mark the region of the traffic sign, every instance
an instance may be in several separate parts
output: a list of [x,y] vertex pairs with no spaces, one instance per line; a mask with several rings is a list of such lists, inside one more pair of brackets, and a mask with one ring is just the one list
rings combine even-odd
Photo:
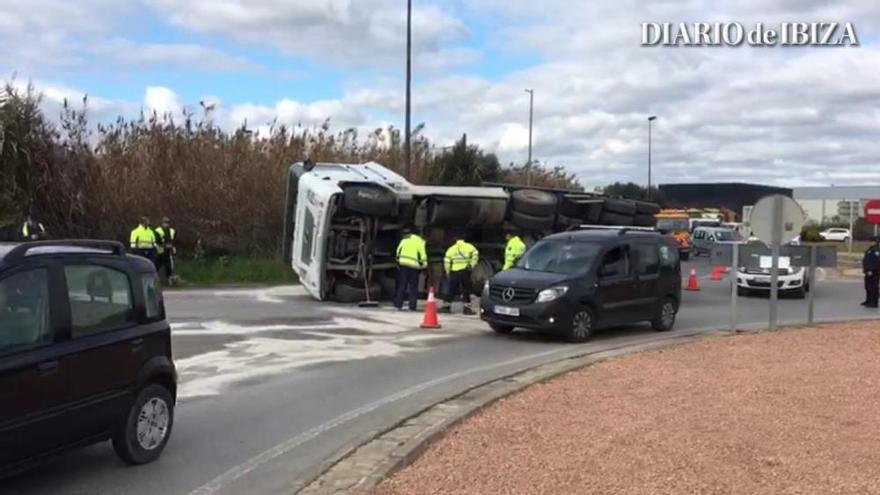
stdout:
[[865,205],[865,213],[864,217],[867,222],[873,224],[880,224],[880,200],[876,199],[868,201]]
[[[772,257],[772,250],[763,243],[752,242],[738,245],[738,268],[768,268],[766,259]],[[780,247],[780,256],[788,258],[788,262],[781,259],[778,268],[787,268],[786,263],[795,267],[810,267],[810,255],[811,245],[785,245]],[[715,243],[712,247],[710,253],[710,266],[733,266],[733,243]],[[835,248],[827,247],[817,247],[816,266],[821,267],[832,268],[837,266],[837,252]]]
[[750,225],[753,232],[757,237],[769,245],[776,244],[781,245],[789,242],[799,235],[805,221],[805,215],[799,204],[791,198],[783,195],[771,195],[763,198],[756,203],[750,215]]

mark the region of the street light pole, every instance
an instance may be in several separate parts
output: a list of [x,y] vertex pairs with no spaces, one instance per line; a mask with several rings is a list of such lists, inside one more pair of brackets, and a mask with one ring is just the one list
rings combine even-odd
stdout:
[[650,199],[651,195],[652,177],[652,123],[657,117],[653,115],[648,117],[648,122],[649,126],[648,131],[648,178],[646,194],[646,199]]
[[533,117],[533,104],[534,90],[530,88],[525,90],[529,95],[529,119],[528,142],[528,158],[526,166],[526,185],[530,185],[531,181],[532,150],[532,139]]
[[411,145],[410,141],[411,125],[411,43],[412,45],[411,32],[412,0],[407,0],[406,53],[406,85],[405,120],[404,159],[404,176],[408,181],[411,176]]

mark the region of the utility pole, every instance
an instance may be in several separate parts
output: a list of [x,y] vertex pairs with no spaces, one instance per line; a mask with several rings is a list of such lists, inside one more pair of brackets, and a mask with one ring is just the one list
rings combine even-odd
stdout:
[[411,46],[412,42],[411,35],[412,0],[407,0],[406,65],[406,87],[405,120],[404,159],[404,178],[409,180],[411,176],[411,145],[410,141],[411,125]]
[[651,195],[652,179],[652,122],[658,118],[654,115],[648,117],[648,177],[646,195],[646,199],[650,199]]
[[526,166],[526,186],[531,184],[532,149],[532,140],[533,118],[533,104],[534,90],[530,88],[525,90],[529,95],[529,119],[528,142],[528,158]]

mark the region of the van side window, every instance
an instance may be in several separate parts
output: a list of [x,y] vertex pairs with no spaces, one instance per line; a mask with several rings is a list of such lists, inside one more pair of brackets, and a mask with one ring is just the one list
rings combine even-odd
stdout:
[[311,264],[312,258],[312,251],[314,236],[315,224],[314,217],[310,210],[306,207],[305,211],[305,215],[303,227],[303,234],[301,259],[302,263],[307,265]]
[[162,301],[158,278],[156,274],[142,274],[142,285],[144,292],[146,315],[147,320],[156,320],[161,319],[161,315]]
[[73,339],[113,330],[136,322],[130,280],[126,273],[108,267],[84,265],[72,265],[64,267],[71,312]]
[[606,254],[603,260],[601,268],[600,275],[606,278],[612,278],[623,277],[629,274],[629,259],[628,248],[625,246],[619,246],[614,248]]
[[641,275],[650,275],[659,273],[660,263],[660,257],[658,251],[658,246],[653,244],[636,244],[635,249],[638,254],[637,267],[637,273]]
[[26,349],[42,343],[50,342],[52,338],[49,321],[49,304],[48,275],[46,269],[35,269],[14,274],[0,281],[0,354]]
[[705,231],[701,230],[697,230],[694,235],[694,239],[704,239],[705,235]]

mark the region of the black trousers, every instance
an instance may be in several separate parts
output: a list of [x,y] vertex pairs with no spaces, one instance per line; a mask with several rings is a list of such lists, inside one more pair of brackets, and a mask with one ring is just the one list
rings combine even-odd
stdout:
[[167,251],[157,255],[157,270],[161,279],[165,282],[174,275],[174,269],[173,267],[172,254]]
[[452,272],[448,275],[447,286],[447,292],[444,300],[448,303],[452,303],[456,297],[461,296],[463,302],[469,306],[472,292],[471,283],[471,278],[472,274],[470,269],[466,269],[460,271]]
[[866,301],[869,306],[877,306],[880,298],[880,271],[875,270],[869,275],[865,274],[865,281]]
[[409,309],[414,311],[417,309],[418,289],[418,284],[420,272],[418,269],[401,266],[398,269],[398,275],[393,302],[395,307],[399,308],[403,307],[404,300],[408,300]]
[[157,263],[157,253],[155,249],[131,249],[132,254],[140,256],[146,258],[152,262],[156,267]]

